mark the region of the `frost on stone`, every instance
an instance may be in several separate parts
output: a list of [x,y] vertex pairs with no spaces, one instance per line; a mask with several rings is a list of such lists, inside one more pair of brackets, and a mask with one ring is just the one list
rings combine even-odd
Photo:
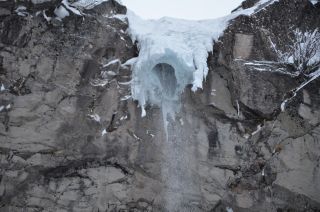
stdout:
[[139,56],[132,63],[133,77],[131,90],[133,99],[138,100],[144,116],[145,114],[144,106],[148,103],[157,105],[161,107],[165,99],[171,101],[171,103],[166,102],[166,105],[173,103],[172,101],[178,100],[180,95],[187,85],[192,85],[192,90],[202,89],[202,85],[208,73],[207,59],[210,51],[212,52],[214,43],[221,36],[231,20],[241,15],[250,15],[255,13],[278,0],[261,0],[252,8],[239,10],[225,17],[212,20],[190,21],[165,17],[158,20],[143,20],[132,12],[128,10],[127,15],[129,26],[128,32],[133,42],[137,42],[139,50]]
[[304,32],[299,29],[293,30],[293,38],[291,39],[290,44],[286,47],[287,51],[282,51],[278,49],[276,45],[275,45],[270,38],[271,45],[278,57],[278,61],[284,64],[291,65],[295,70],[297,76],[299,75],[304,77],[305,81],[296,88],[290,91],[290,96],[283,101],[280,106],[282,112],[284,111],[288,102],[294,98],[300,90],[316,79],[320,77],[320,33],[318,29],[313,30]]
[[[300,75],[303,75],[307,77],[320,66],[320,33],[318,29],[310,31],[302,32],[299,28],[293,31],[292,35],[288,37],[288,44],[284,46],[285,50],[281,50],[275,43],[273,39],[269,38],[270,45],[277,57],[277,61],[252,61],[248,62],[244,61],[246,66],[251,66],[254,70],[262,72],[270,71],[288,75],[292,77],[296,77]],[[288,67],[292,67],[294,70],[288,70]],[[272,36],[275,37],[276,35]]]
[[297,77],[299,74],[296,72],[292,72],[288,71],[286,66],[281,66],[281,62],[273,61],[249,61],[251,62],[243,61],[245,62],[244,65],[248,66],[253,68],[253,70],[261,72],[275,72],[287,75],[291,77]]
[[293,30],[293,35],[289,43],[286,47],[286,51],[283,51],[277,48],[276,44],[270,39],[271,46],[278,57],[278,61],[285,64],[290,64],[295,70],[299,74],[310,74],[320,66],[320,33],[318,29],[310,31],[303,32],[299,29]]
[[296,88],[291,91],[292,94],[291,97],[290,97],[286,99],[282,102],[280,107],[282,112],[283,111],[284,111],[288,102],[293,99],[293,98],[297,96],[297,93],[310,83],[319,78],[320,78],[320,67],[318,70],[312,73],[307,76],[309,79]]

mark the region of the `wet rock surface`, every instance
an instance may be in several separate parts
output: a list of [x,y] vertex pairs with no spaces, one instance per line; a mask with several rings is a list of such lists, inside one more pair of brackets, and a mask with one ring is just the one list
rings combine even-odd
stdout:
[[[188,86],[181,97],[181,108],[174,121],[169,121],[166,137],[161,110],[152,105],[147,108],[147,116],[141,119],[141,109],[130,98],[130,82],[132,74],[130,67],[122,64],[138,54],[137,48],[125,32],[128,26],[125,20],[114,17],[113,14],[124,14],[126,9],[114,1],[108,1],[90,10],[83,11],[84,17],[72,14],[61,21],[53,18],[49,22],[42,13],[35,14],[46,7],[48,16],[54,17],[51,12],[60,1],[46,1],[36,7],[29,2],[0,1],[0,53],[0,106],[0,211],[231,211],[320,211],[320,124],[320,81],[316,80],[304,88],[288,105],[285,111],[281,112],[280,106],[288,92],[301,83],[301,78],[271,71],[280,68],[291,69],[278,64],[263,64],[258,67],[251,65],[257,61],[276,61],[268,39],[270,35],[280,47],[287,38],[277,35],[285,35],[296,27],[311,29],[319,27],[319,6],[314,6],[308,1],[296,1],[282,0],[251,17],[241,16],[234,20],[214,48],[208,59],[210,71],[202,90],[193,93]],[[19,3],[27,7],[29,15],[23,17],[14,12]],[[255,1],[246,1],[241,7],[250,7]]]

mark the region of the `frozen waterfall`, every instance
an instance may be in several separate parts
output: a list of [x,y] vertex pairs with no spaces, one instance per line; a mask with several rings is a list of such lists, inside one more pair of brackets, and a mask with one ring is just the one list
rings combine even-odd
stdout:
[[261,0],[253,7],[245,10],[241,9],[236,11],[228,16],[213,20],[194,21],[190,21],[165,17],[158,20],[143,20],[130,11],[128,11],[127,15],[129,22],[129,27],[128,32],[131,37],[133,42],[137,42],[139,50],[139,55],[134,61],[132,68],[133,71],[131,89],[133,99],[138,100],[140,106],[142,110],[142,117],[146,116],[146,112],[145,108],[147,104],[160,107],[162,114],[164,130],[166,139],[163,143],[162,147],[163,159],[161,169],[161,176],[166,185],[164,189],[165,207],[168,211],[197,211],[197,209],[191,209],[190,203],[186,203],[183,197],[193,193],[200,193],[198,182],[192,174],[192,162],[193,156],[188,151],[188,144],[184,142],[189,139],[183,134],[183,126],[174,120],[181,107],[180,98],[184,90],[188,85],[192,85],[192,90],[202,89],[202,85],[208,73],[207,61],[209,54],[213,49],[214,42],[221,36],[228,25],[229,21],[240,15],[250,15],[262,9],[264,5],[273,3],[278,0]]

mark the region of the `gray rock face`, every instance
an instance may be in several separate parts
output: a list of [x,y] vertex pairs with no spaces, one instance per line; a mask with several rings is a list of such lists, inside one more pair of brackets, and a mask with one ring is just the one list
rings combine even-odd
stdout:
[[253,46],[253,35],[249,35],[243,34],[237,33],[239,34],[235,34],[235,41],[233,53],[233,57],[236,59],[247,59],[250,57]]
[[[233,21],[208,59],[210,71],[202,90],[194,93],[188,86],[181,97],[181,108],[175,119],[168,121],[168,128],[164,127],[161,109],[151,106],[147,107],[147,116],[142,118],[136,102],[130,100],[130,82],[132,74],[129,66],[122,65],[128,60],[138,55],[137,49],[126,33],[127,23],[111,15],[116,13],[125,14],[126,8],[113,1],[108,1],[90,10],[84,11],[85,16],[70,15],[59,22],[49,11],[45,14],[53,19],[47,21],[43,14],[21,17],[12,12],[16,4],[0,4],[4,12],[0,14],[0,87],[0,151],[0,211],[207,211],[320,211],[320,146],[319,142],[320,124],[319,79],[312,82],[291,101],[284,112],[280,112],[280,105],[289,92],[301,83],[301,79],[273,71],[280,68],[290,71],[290,67],[274,63],[255,66],[257,60],[266,61],[275,60],[275,56],[268,42],[268,36],[287,33],[294,27],[303,27],[313,29],[320,26],[318,19],[319,7],[315,7],[308,1],[281,0],[252,17],[240,17]],[[278,19],[270,20],[276,14],[289,20]],[[255,1],[246,1],[242,6],[249,7]],[[286,40],[280,36],[276,41],[279,45]],[[37,13],[35,7],[29,6],[27,11]],[[56,7],[55,3],[48,7]]]

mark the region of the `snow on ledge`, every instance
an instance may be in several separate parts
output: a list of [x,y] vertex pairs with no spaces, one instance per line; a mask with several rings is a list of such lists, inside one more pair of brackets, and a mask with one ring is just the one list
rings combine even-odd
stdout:
[[318,3],[318,1],[316,0],[308,0],[314,5]]
[[[79,0],[75,2],[71,5],[73,6],[82,8],[87,9],[92,9],[97,6],[104,2],[110,1],[108,0]],[[120,0],[116,0],[118,3],[122,4],[122,1]]]
[[192,84],[192,90],[202,89],[202,84],[208,73],[207,59],[210,51],[212,52],[214,43],[221,36],[231,20],[241,15],[251,15],[279,0],[261,0],[253,7],[245,10],[241,9],[225,17],[212,20],[192,21],[165,17],[158,20],[143,20],[131,11],[126,12],[129,22],[129,27],[128,32],[133,42],[138,41],[139,55],[133,64],[132,98],[138,100],[143,112],[147,102],[161,106],[161,96],[155,91],[161,89],[161,85],[159,84],[159,80],[153,72],[153,69],[157,64],[166,63],[170,65],[175,69],[175,73],[177,80],[177,97],[182,93],[184,89],[188,84]]

